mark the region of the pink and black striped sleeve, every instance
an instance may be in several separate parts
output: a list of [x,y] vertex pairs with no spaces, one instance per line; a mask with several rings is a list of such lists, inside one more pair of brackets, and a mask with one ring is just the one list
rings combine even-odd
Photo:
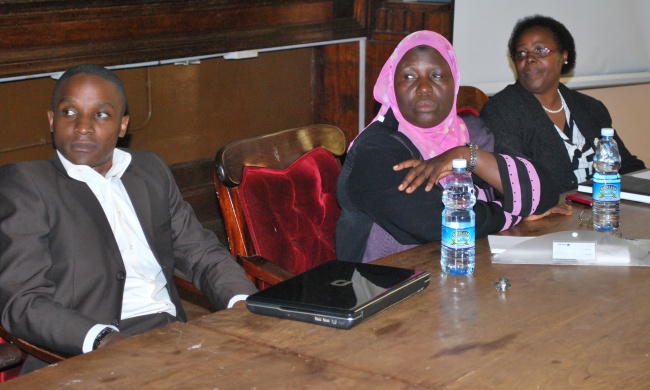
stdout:
[[503,196],[494,201],[501,206],[505,219],[501,231],[519,223],[526,217],[533,214],[544,212],[557,204],[559,197],[554,181],[549,172],[525,159],[508,155],[495,154],[504,191]]

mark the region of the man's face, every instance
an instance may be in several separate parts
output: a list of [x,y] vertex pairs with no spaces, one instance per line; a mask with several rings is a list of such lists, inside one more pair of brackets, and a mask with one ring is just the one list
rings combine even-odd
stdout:
[[117,89],[113,83],[95,75],[79,74],[70,78],[61,86],[55,99],[56,104],[55,111],[48,111],[48,118],[53,135],[55,147],[68,160],[77,165],[88,165],[104,176],[112,166],[113,151],[119,138],[123,137],[126,133],[129,117],[123,114],[124,108]]

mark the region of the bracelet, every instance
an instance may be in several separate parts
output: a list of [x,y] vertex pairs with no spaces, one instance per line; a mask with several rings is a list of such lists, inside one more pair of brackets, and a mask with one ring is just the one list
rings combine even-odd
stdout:
[[114,329],[107,327],[102,330],[99,333],[95,339],[93,343],[93,350],[96,350],[99,346],[101,342],[105,337],[111,333],[116,332]]
[[473,172],[476,167],[477,161],[477,157],[478,145],[473,143],[467,143],[466,145],[470,150],[470,158],[469,163],[467,167],[467,171],[469,172]]

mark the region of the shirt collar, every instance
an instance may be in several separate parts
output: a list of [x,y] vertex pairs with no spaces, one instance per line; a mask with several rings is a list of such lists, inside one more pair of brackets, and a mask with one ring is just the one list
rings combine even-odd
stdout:
[[[84,182],[90,179],[97,179],[103,177],[103,176],[87,165],[78,165],[74,164],[68,160],[57,150],[57,154],[65,170],[71,178]],[[115,148],[113,154],[113,159],[111,167],[105,176],[105,180],[109,180],[115,178],[119,180],[130,164],[132,156],[128,152]]]

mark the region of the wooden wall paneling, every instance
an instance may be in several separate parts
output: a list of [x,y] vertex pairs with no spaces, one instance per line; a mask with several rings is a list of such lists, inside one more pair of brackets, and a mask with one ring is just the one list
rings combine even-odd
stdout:
[[214,165],[214,158],[197,160],[184,163],[172,164],[170,168],[181,192],[182,198],[191,205],[195,212],[199,221],[207,229],[213,231],[224,245],[228,248],[228,241],[223,222],[223,219],[216,194],[213,178],[215,168]]
[[226,0],[218,1],[190,0],[79,0],[57,1],[0,1],[0,77],[18,76],[59,71],[80,63],[94,62],[104,65],[128,64],[207,55],[236,51],[284,46],[364,36],[367,32],[365,17],[361,10],[366,8],[367,0]]
[[[451,5],[371,0],[150,0],[18,0],[0,2],[0,79],[60,71],[81,63],[94,62],[105,66],[144,63],[238,51],[287,46],[363,37],[368,37],[366,56],[366,124],[375,113],[372,88],[381,67],[399,41],[410,32],[425,28],[440,32],[449,38],[451,34]],[[310,82],[312,87],[311,115],[312,123],[333,123],[344,131],[349,142],[357,135],[359,124],[359,43],[352,42],[313,48],[311,79],[294,82]],[[167,158],[184,197],[193,207],[203,225],[215,232],[222,242],[227,242],[212,180],[214,169],[211,156],[196,155],[186,149],[181,159]],[[158,124],[155,109],[165,109],[155,104],[153,124],[143,115],[143,128],[132,134],[136,148],[161,149],[165,142],[170,143],[178,134],[163,135],[165,122]],[[34,82],[37,89],[49,90],[52,80]],[[2,136],[11,138],[22,130],[4,128]],[[193,137],[197,129],[186,125],[183,137]],[[39,119],[32,125],[47,135],[47,129]],[[213,138],[222,143],[228,140],[221,130]],[[45,98],[38,109],[38,117],[48,103]],[[189,70],[176,70],[168,73],[186,75]],[[161,86],[159,82],[154,89],[154,103]],[[13,153],[4,153],[5,163],[12,159]],[[50,145],[44,145],[42,153],[50,153]],[[238,92],[219,90],[234,97]],[[287,64],[287,72],[291,71],[292,64]],[[148,126],[152,126],[154,133],[149,133]],[[235,121],[245,121],[241,115]],[[162,73],[165,69],[159,69],[154,74]]]
[[359,132],[359,42],[342,44],[322,46],[314,50],[313,72],[312,97],[314,117],[313,122],[318,123],[332,124],[342,129],[345,134],[348,144]]

